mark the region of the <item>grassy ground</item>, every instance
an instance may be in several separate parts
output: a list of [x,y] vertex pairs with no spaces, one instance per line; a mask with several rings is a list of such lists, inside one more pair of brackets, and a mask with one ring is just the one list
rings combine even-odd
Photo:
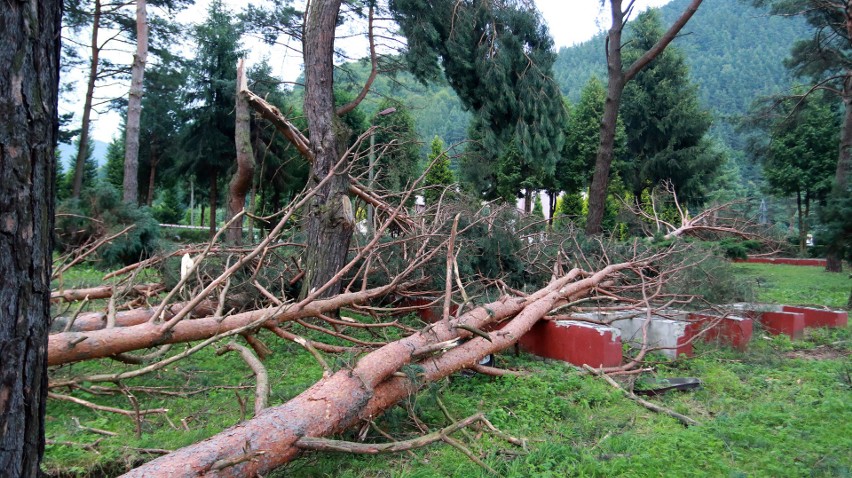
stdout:
[[[641,408],[601,380],[561,363],[542,360],[526,355],[501,354],[498,364],[531,372],[526,378],[452,377],[409,399],[410,408],[432,431],[450,423],[439,406],[439,399],[456,419],[481,411],[502,431],[529,440],[527,451],[487,435],[456,433],[456,437],[504,476],[712,476],[835,477],[852,475],[852,341],[852,329],[810,331],[805,341],[792,343],[784,337],[765,337],[759,330],[747,354],[700,344],[697,357],[657,364],[657,377],[692,376],[702,379],[703,389],[650,399],[703,422],[699,427],[685,428],[673,419]],[[254,381],[250,371],[234,353],[216,357],[213,350],[205,350],[154,375],[124,384],[129,387],[166,387],[158,390],[131,390],[142,408],[169,408],[169,413],[147,416],[138,435],[134,419],[54,400],[48,405],[47,446],[44,468],[55,476],[115,476],[134,463],[150,457],[145,448],[175,449],[213,434],[241,420],[241,399],[250,416]],[[310,454],[269,476],[282,477],[398,477],[489,476],[477,465],[449,445],[433,445],[413,453],[368,457],[330,454]],[[281,404],[321,377],[321,370],[300,347],[269,338],[274,354],[266,361],[272,387],[271,405]],[[807,300],[787,300],[816,281],[804,267],[773,274],[779,266],[740,264],[736,271],[761,278],[760,301],[782,296],[787,303],[819,303],[821,292],[810,293]],[[420,434],[405,408],[397,406],[376,423],[399,440]],[[64,366],[55,377],[125,370],[132,367],[108,360]],[[129,398],[120,393],[106,395],[91,387],[88,392],[77,390],[75,396],[101,404],[131,409]],[[827,289],[848,292],[846,274],[829,277]],[[110,430],[119,436],[104,436],[77,427],[75,418],[82,426]],[[354,357],[333,358],[335,368],[347,367]],[[367,440],[386,441],[373,431]]]
[[846,306],[852,284],[852,280],[847,272],[841,273],[828,273],[821,267],[747,263],[734,263],[733,267],[736,273],[751,279],[759,301],[763,302],[793,305],[812,305],[842,308]]

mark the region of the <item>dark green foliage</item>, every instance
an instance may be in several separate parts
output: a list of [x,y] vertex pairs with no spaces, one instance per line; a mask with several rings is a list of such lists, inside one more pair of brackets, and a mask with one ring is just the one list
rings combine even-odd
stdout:
[[[268,215],[278,211],[303,188],[307,181],[309,164],[288,141],[266,120],[252,115],[251,129],[253,149],[255,155],[257,199],[256,212],[260,215]],[[299,102],[281,88],[280,81],[272,75],[272,69],[268,62],[263,61],[250,69],[248,73],[249,88],[275,106],[291,119],[295,125],[304,131],[306,125],[299,109],[293,106]]]
[[143,113],[141,117],[138,180],[140,201],[146,200],[150,203],[154,198],[148,198],[151,173],[154,169],[154,190],[161,186],[171,187],[183,179],[167,173],[175,168],[175,159],[192,152],[183,151],[180,134],[184,130],[187,113],[183,97],[189,71],[184,66],[183,59],[167,58],[161,62],[147,69],[145,75],[145,95],[142,103]]
[[830,85],[839,91],[843,89],[843,78],[842,73],[852,67],[852,60],[849,56],[850,48],[849,33],[846,26],[847,14],[838,4],[813,0],[751,0],[756,7],[769,7],[771,14],[783,17],[803,18],[811,30],[806,38],[800,39],[789,49],[790,55],[785,62],[785,66],[792,70],[797,76],[826,82],[822,85]]
[[[583,88],[578,104],[569,111],[565,135],[566,141],[555,169],[556,189],[572,193],[577,193],[587,187],[593,170],[600,139],[600,123],[603,116],[606,96],[605,85],[594,75]],[[624,122],[619,118],[616,128],[616,136],[613,155],[617,158],[624,154],[626,139]]]
[[826,94],[813,93],[805,97],[791,97],[768,99],[769,107],[756,108],[747,125],[754,132],[750,138],[750,149],[761,161],[768,192],[779,197],[794,197],[797,206],[800,253],[805,251],[805,242],[810,222],[810,213],[812,204],[826,199],[833,186],[836,167],[840,124],[833,97]]
[[292,0],[275,0],[262,6],[250,4],[238,15],[247,32],[260,34],[265,42],[271,45],[276,43],[279,37],[284,36],[298,39],[301,35],[303,13],[292,6]]
[[815,243],[818,247],[834,254],[843,259],[852,262],[852,190],[848,189],[844,193],[831,195],[825,205],[819,209],[820,226],[814,236]]
[[763,244],[755,240],[744,240],[736,238],[725,238],[718,242],[718,246],[722,251],[725,257],[731,259],[747,259],[749,253],[753,253],[762,249]]
[[160,203],[153,206],[153,215],[159,223],[176,224],[184,217],[184,209],[181,204],[175,187],[169,187],[164,190]]
[[188,122],[183,142],[183,153],[178,168],[181,173],[190,173],[203,182],[223,176],[235,160],[234,133],[234,118],[236,63],[241,53],[239,48],[240,36],[239,24],[221,0],[215,0],[210,3],[207,21],[196,26],[194,32],[198,50],[196,58],[188,64],[189,69],[187,75],[189,88],[186,100],[191,107],[188,113]]
[[71,191],[68,183],[66,177],[67,174],[64,169],[60,151],[56,148],[55,153],[55,172],[54,179],[55,185],[54,189],[57,202],[70,196]]
[[391,108],[395,108],[395,112],[381,116],[377,114],[373,117],[372,125],[376,127],[374,136],[376,160],[374,171],[376,175],[375,180],[382,189],[397,192],[404,190],[408,184],[416,178],[420,147],[415,128],[414,120],[408,109],[404,104],[384,98],[378,105],[378,112],[387,111]]
[[797,109],[791,110],[796,99],[787,100],[787,106],[771,127],[768,132],[772,135],[763,159],[765,176],[772,192],[783,195],[798,194],[807,195],[814,199],[821,199],[830,191],[834,175],[837,155],[839,123],[834,104],[824,96],[817,95],[802,100]]
[[435,136],[431,143],[431,150],[427,158],[427,165],[432,164],[424,179],[423,186],[429,188],[424,191],[424,198],[427,205],[434,205],[439,198],[443,195],[448,198],[453,196],[448,192],[445,193],[444,189],[455,182],[450,166],[450,160],[445,150],[445,146],[440,137]]
[[103,237],[117,233],[130,225],[136,225],[133,229],[98,249],[96,253],[99,267],[108,268],[134,263],[153,254],[158,247],[159,227],[148,208],[140,208],[123,202],[118,192],[109,185],[102,185],[98,188],[85,190],[80,199],[68,199],[57,205],[56,236],[56,248],[62,252],[68,252],[84,245],[89,244]]
[[[702,105],[711,109],[714,115],[713,132],[731,147],[740,148],[742,143],[729,120],[746,112],[755,97],[779,93],[790,85],[790,76],[780,60],[786,56],[794,42],[808,35],[804,22],[768,16],[741,0],[715,0],[702,4],[681,35],[672,45],[683,51],[692,81],[696,84]],[[589,41],[570,47],[560,49],[554,68],[555,77],[564,94],[577,102],[582,86],[593,76],[605,77],[605,58],[604,35],[600,34]],[[659,9],[662,24],[669,26],[682,12],[690,0],[674,0]],[[625,30],[629,34],[634,22],[630,22]]]
[[104,167],[104,180],[116,189],[121,189],[123,184],[125,151],[124,132],[124,128],[121,128],[119,136],[114,137],[107,147],[106,160]]
[[[462,163],[462,179],[474,175],[478,164],[486,159],[492,167],[478,170],[483,173],[505,159],[506,151],[513,142],[518,152],[519,171],[528,171],[540,179],[552,173],[563,139],[562,131],[565,115],[558,88],[551,78],[550,72],[555,56],[552,51],[552,42],[534,7],[527,3],[518,1],[457,3],[450,0],[421,1],[395,0],[389,5],[408,42],[407,60],[410,69],[419,80],[435,79],[442,70],[464,106],[475,115],[474,129],[480,129],[479,146],[486,154]],[[516,183],[501,185],[498,195],[505,196],[508,189],[518,191],[525,186]],[[508,181],[517,178],[516,172],[497,167],[504,172],[498,177]],[[495,194],[496,185],[485,181],[487,189],[478,189],[480,193]]]
[[[83,190],[93,188],[97,186],[98,178],[98,166],[96,161],[93,156],[94,150],[91,140],[87,145],[86,158],[85,157],[82,185]],[[70,193],[74,177],[74,170],[73,165],[75,165],[77,160],[77,155],[75,154],[70,158],[69,163],[72,167],[66,172],[63,178],[57,177],[57,181],[65,182],[57,189],[63,191],[67,190]],[[79,137],[74,143],[76,152],[79,147]]]
[[[697,87],[690,82],[685,57],[677,47],[670,46],[661,53],[626,86],[619,116],[624,123],[627,134],[626,162],[618,167],[630,192],[638,199],[643,191],[667,181],[671,183],[682,202],[695,202],[702,199],[710,180],[724,160],[705,137],[711,123],[711,114],[699,106]],[[633,24],[624,54],[624,64],[631,64],[654,45],[662,36],[664,31],[656,9],[643,12]]]

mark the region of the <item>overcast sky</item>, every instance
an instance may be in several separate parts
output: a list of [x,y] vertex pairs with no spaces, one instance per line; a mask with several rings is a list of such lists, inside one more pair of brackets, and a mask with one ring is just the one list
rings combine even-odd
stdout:
[[[608,5],[602,9],[600,0],[536,0],[535,2],[548,25],[557,49],[564,46],[569,46],[587,40],[608,26]],[[271,50],[254,39],[246,39],[243,46],[250,51],[249,64],[267,57],[278,75],[289,81],[295,79],[300,70],[300,59],[291,51],[280,48]],[[117,132],[121,120],[116,113],[97,114],[93,111],[92,138],[109,143]],[[209,0],[197,0],[195,5],[180,15],[179,19],[186,22],[203,21]],[[336,46],[346,48],[353,57],[366,57],[366,44],[364,40],[349,39],[336,42]],[[634,15],[647,8],[666,5],[671,0],[637,0]],[[83,75],[78,72],[71,76],[78,84],[76,97],[81,99],[85,90]],[[74,111],[78,112],[82,109],[82,101],[73,104],[66,99],[61,106],[62,112]],[[248,2],[240,0],[224,0],[233,11],[237,11]],[[115,85],[115,93],[109,92],[110,96],[126,94],[127,85]],[[74,117],[81,118],[79,113]]]

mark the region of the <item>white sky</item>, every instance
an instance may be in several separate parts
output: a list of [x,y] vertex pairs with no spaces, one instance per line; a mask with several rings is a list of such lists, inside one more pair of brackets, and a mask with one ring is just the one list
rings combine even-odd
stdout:
[[[605,7],[601,7],[601,0],[534,0],[547,24],[557,49],[587,40],[608,26],[608,2]],[[250,64],[267,56],[277,75],[288,81],[292,81],[300,72],[300,60],[294,52],[280,47],[271,49],[256,39],[249,38],[244,40],[244,47],[250,52],[248,60]],[[92,138],[109,143],[117,132],[120,122],[119,114],[112,112],[101,114],[93,111]],[[79,121],[85,87],[84,72],[76,71],[67,77],[76,83],[76,94],[70,95],[80,99],[75,102],[65,98],[60,106],[60,112],[76,111],[75,118]],[[348,54],[356,58],[366,56],[366,41],[362,38],[351,38],[336,41],[336,47],[346,49]],[[197,0],[196,5],[184,12],[177,18],[186,22],[202,21],[210,0]],[[118,84],[95,91],[97,96],[116,96],[127,93],[128,85]],[[666,5],[671,0],[637,0],[634,15],[650,7]],[[233,11],[237,11],[248,2],[238,0],[224,0]],[[130,63],[130,54],[125,53],[122,58],[121,54],[112,61]]]

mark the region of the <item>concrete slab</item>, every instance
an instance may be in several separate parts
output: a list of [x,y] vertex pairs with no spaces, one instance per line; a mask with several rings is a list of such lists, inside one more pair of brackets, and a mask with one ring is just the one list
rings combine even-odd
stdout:
[[[687,312],[670,310],[653,314],[648,329],[648,347],[661,347],[660,353],[673,359],[682,354],[689,356],[693,354],[692,345],[690,340],[696,332],[696,327],[690,325],[687,319]],[[642,330],[647,318],[646,312],[642,310],[632,310],[630,311],[589,313],[572,315],[578,318],[584,318],[608,323],[621,331],[622,340],[640,348],[642,344]]]

